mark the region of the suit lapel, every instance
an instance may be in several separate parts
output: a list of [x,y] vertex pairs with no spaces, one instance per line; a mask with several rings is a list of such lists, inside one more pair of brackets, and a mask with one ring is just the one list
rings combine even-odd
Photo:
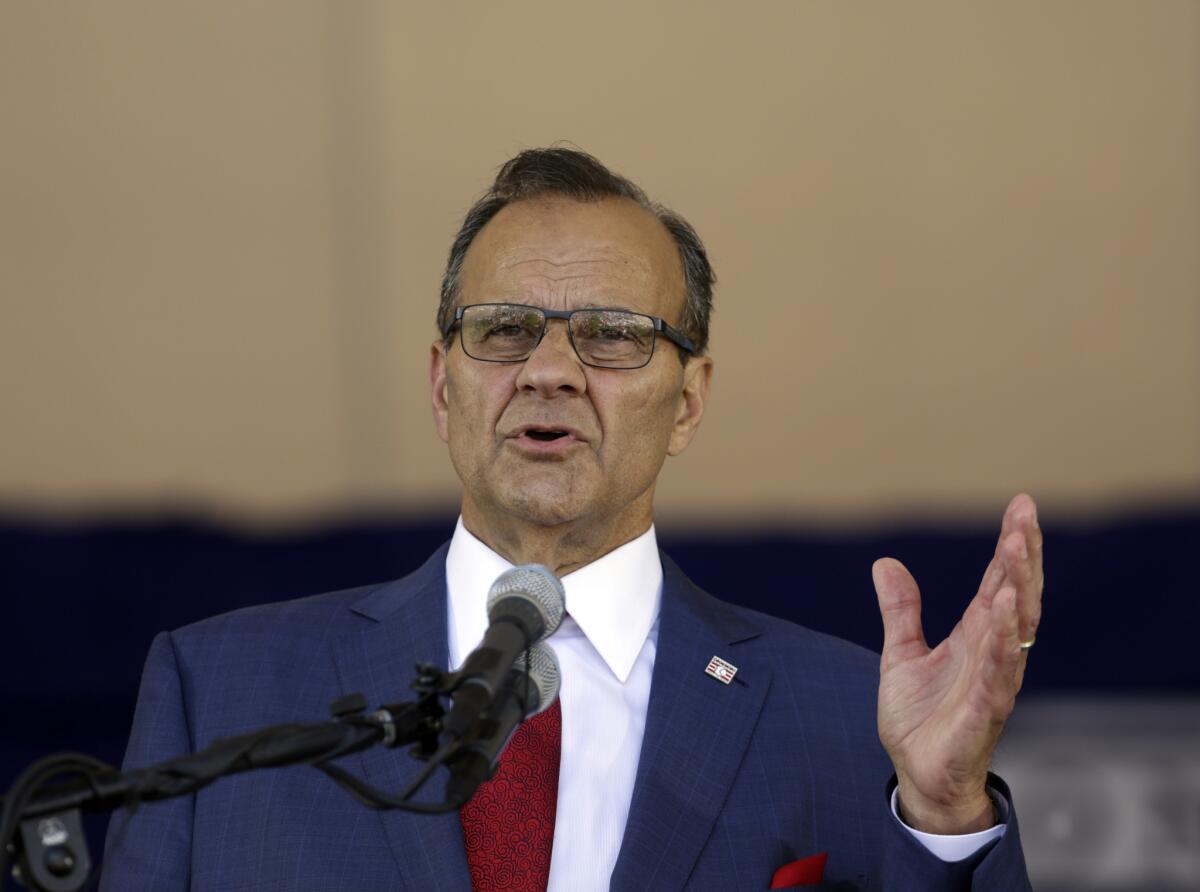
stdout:
[[[770,682],[770,665],[752,640],[760,634],[740,614],[695,587],[670,560],[663,555],[663,600],[645,732],[630,812],[611,884],[612,891],[684,887],[721,809],[750,740]],[[705,674],[705,668],[715,655],[738,667],[734,682],[726,685]]]
[[[362,628],[334,642],[334,658],[344,692],[364,692],[372,709],[379,704],[413,699],[409,685],[415,677],[415,664],[421,660],[444,667],[448,664],[445,565],[446,546],[441,547],[418,571],[403,579],[380,587],[350,607],[365,620]],[[406,891],[470,890],[470,879],[458,812],[431,816],[400,811],[379,812]],[[361,773],[369,783],[389,792],[399,792],[424,764],[408,756],[407,747],[392,749],[376,747],[355,756],[346,764],[350,770]],[[445,775],[439,771],[417,797],[423,801],[440,801]]]

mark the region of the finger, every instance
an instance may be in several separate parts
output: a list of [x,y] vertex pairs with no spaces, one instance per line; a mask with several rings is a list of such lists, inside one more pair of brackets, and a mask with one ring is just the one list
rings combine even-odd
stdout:
[[1006,579],[1004,572],[1003,545],[1006,539],[1020,528],[1021,519],[1028,514],[1028,510],[1034,501],[1023,492],[1019,493],[1009,500],[1000,523],[1000,533],[996,540],[996,548],[983,574],[983,580],[979,582],[979,592],[977,596],[984,607],[991,607],[991,602]]
[[[1028,518],[1028,525],[1025,533],[1032,567],[1037,588],[1039,612],[1040,612],[1040,596],[1044,583],[1044,569],[1043,560],[1044,538],[1040,525],[1038,521],[1036,504],[1030,499],[1031,511]],[[1019,603],[1019,607],[1025,606]]]
[[1020,640],[1027,642],[1034,640],[1041,621],[1043,608],[1042,604],[1043,586],[1039,578],[1028,586],[1021,589],[1018,601],[1019,633]]
[[1036,502],[1030,496],[1029,501],[1029,510],[1027,516],[1027,524],[1025,530],[1031,553],[1039,570],[1041,566],[1043,550],[1043,537],[1038,518]]
[[1011,515],[1010,533],[1014,531],[1022,533],[1025,539],[1031,565],[1035,571],[1035,575],[1040,574],[1043,540],[1037,517],[1037,506],[1033,499],[1023,492],[1013,499],[1006,514]]
[[872,574],[884,627],[883,657],[885,662],[898,662],[922,656],[929,652],[921,624],[921,601],[919,589],[915,580],[900,561],[890,558],[882,558],[873,563]]
[[985,571],[984,576],[976,597],[985,609],[990,609],[995,596],[1007,578],[1006,574],[1005,565],[1000,553],[1000,544],[998,543],[996,553],[989,563]]
[[[1039,553],[1035,547],[1036,531],[1018,530],[1011,533],[1002,544],[1001,553],[1005,569],[1006,585],[1012,585],[1016,591],[1016,602],[1021,640],[1029,640],[1034,637],[1041,615],[1042,574]],[[1030,524],[1037,522],[1029,517]]]
[[[1024,493],[1020,493],[1010,500],[1003,515],[1001,528],[994,554],[984,573],[977,596],[984,608],[990,609],[992,600],[1003,584],[1008,580],[1003,552],[1005,541],[1016,531],[1026,531],[1030,525],[1036,528],[1036,506],[1031,497]],[[1040,531],[1037,546],[1040,550]]]
[[1042,615],[1042,599],[1044,587],[1044,577],[1041,554],[1041,533],[1035,530],[1033,535],[1026,535],[1028,576],[1023,585],[1018,588],[1018,597],[1017,606],[1019,622],[1019,636],[1022,641],[1034,640]]
[[1011,710],[1014,696],[1019,688],[1026,656],[1020,648],[1017,608],[1017,592],[1013,586],[1005,585],[995,597],[990,614],[989,646],[982,673],[990,706],[996,714],[1006,717]]

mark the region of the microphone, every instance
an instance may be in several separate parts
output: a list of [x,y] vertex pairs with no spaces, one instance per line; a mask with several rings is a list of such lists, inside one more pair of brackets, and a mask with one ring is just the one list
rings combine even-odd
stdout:
[[510,670],[505,684],[498,693],[491,707],[476,727],[476,734],[467,741],[461,755],[452,762],[446,789],[446,801],[463,805],[469,800],[481,783],[490,778],[500,755],[520,723],[548,708],[558,696],[560,685],[560,670],[553,651],[548,644],[538,642],[528,650],[528,672],[525,671],[526,658],[519,658]]
[[505,682],[516,658],[538,641],[554,632],[560,625],[564,611],[564,592],[561,582],[545,566],[531,564],[514,567],[498,576],[490,589],[488,601],[489,626],[482,641],[468,656],[457,673],[450,690],[454,703],[442,723],[442,730],[452,740],[461,739],[473,728]]

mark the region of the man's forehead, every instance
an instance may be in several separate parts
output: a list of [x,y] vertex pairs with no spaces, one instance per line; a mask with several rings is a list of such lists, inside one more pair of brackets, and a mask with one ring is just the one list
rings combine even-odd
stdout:
[[616,284],[673,293],[682,282],[682,271],[673,239],[658,220],[632,202],[621,199],[585,203],[564,199],[520,201],[504,208],[481,231],[465,257],[464,278],[481,284],[499,281],[512,282],[527,278],[560,281],[610,280]]
[[600,243],[586,246],[564,240],[535,245],[523,241],[497,246],[490,259],[491,266],[497,274],[538,275],[556,276],[560,273],[575,276],[602,275],[609,273],[621,273],[629,275],[653,274],[654,264],[644,254],[627,250],[623,245]]

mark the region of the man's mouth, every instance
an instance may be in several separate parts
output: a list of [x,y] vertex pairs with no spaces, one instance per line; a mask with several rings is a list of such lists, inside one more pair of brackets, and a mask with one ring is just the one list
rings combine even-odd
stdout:
[[548,425],[524,425],[512,431],[508,436],[515,442],[535,451],[540,454],[558,454],[573,447],[588,442],[580,430],[567,426],[559,427]]

